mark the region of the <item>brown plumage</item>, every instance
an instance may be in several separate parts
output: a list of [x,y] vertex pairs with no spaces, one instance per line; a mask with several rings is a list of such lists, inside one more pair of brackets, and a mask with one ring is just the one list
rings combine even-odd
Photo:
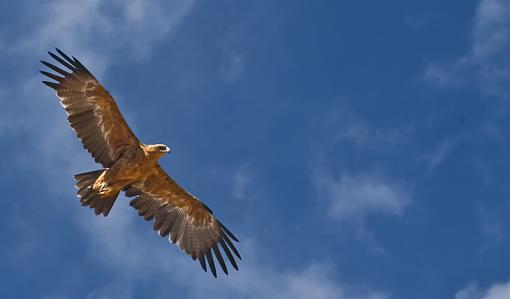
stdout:
[[67,69],[67,71],[45,61],[40,61],[59,75],[41,70],[42,74],[57,82],[43,81],[43,83],[55,90],[68,116],[68,120],[84,147],[104,169],[75,175],[77,193],[82,205],[92,207],[96,214],[108,215],[119,193],[125,191],[126,196],[135,197],[130,203],[146,221],[154,219],[153,229],[163,237],[168,236],[170,241],[177,244],[181,249],[191,256],[193,260],[198,259],[203,269],[207,272],[207,263],[212,274],[216,277],[216,270],[213,255],[226,275],[228,272],[225,261],[219,249],[220,247],[234,269],[238,269],[234,255],[241,260],[240,254],[231,240],[238,241],[234,235],[212,215],[212,211],[199,200],[179,186],[172,178],[168,176],[158,163],[159,158],[171,150],[164,144],[146,145],[140,142],[128,126],[113,98],[109,93],[82,63],[75,58],[71,58],[58,49],[59,56],[49,51],[49,55]]

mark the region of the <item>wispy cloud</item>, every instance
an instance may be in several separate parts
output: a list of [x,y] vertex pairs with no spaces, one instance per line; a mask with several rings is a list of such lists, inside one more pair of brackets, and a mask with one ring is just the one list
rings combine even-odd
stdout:
[[496,283],[489,287],[485,290],[481,290],[478,285],[474,283],[470,284],[461,290],[458,291],[455,295],[455,299],[505,299],[510,298],[510,281],[505,283]]
[[195,0],[180,0],[168,2],[162,1],[153,1],[149,6],[145,1],[139,0],[132,1],[114,0],[96,0],[88,1],[78,4],[74,2],[61,0],[48,1],[33,3],[31,11],[24,11],[25,17],[33,19],[35,23],[31,31],[16,41],[11,51],[18,52],[34,51],[43,52],[56,46],[83,55],[93,56],[97,59],[105,59],[106,54],[121,53],[127,49],[130,54],[145,55],[157,43],[169,37],[193,6]]
[[237,46],[242,38],[239,33],[235,29],[231,29],[226,35],[224,40],[221,42],[220,46],[223,52],[223,56],[221,64],[218,71],[220,77],[224,82],[228,83],[232,83],[236,81],[241,77],[244,70],[245,64],[245,55],[240,51],[238,46]]
[[423,159],[425,160],[427,169],[426,168],[425,176],[429,175],[444,162],[447,157],[451,152],[455,144],[456,143],[454,139],[446,139],[439,142],[435,149],[430,152],[423,155]]
[[455,299],[482,299],[482,293],[476,283],[472,283],[455,293]]
[[348,105],[341,105],[330,110],[321,117],[324,127],[330,136],[328,136],[328,140],[332,140],[335,142],[348,142],[360,148],[369,149],[378,148],[379,151],[383,148],[389,149],[402,144],[406,142],[408,136],[412,130],[412,126],[405,126],[397,128],[380,126],[375,127],[366,120],[358,115]]
[[480,252],[483,253],[489,251],[502,244],[502,242],[506,239],[505,226],[501,222],[500,215],[493,210],[485,206],[482,201],[477,208],[478,216],[482,233],[485,238],[484,242],[481,245]]
[[453,61],[442,63],[432,63],[427,66],[425,73],[425,78],[429,81],[443,87],[459,87],[474,83],[478,85],[483,93],[498,96],[506,96],[510,90],[508,88],[508,83],[510,79],[510,59],[508,53],[510,42],[510,1],[506,0],[481,0],[478,6],[471,35],[471,43],[470,48],[467,53]]
[[327,202],[328,212],[331,217],[340,222],[351,222],[359,224],[363,224],[366,218],[375,215],[380,215],[399,216],[410,202],[410,196],[404,184],[387,178],[381,175],[364,173],[356,174],[344,173],[338,176],[320,171],[315,174],[314,180],[318,191],[318,196]]
[[220,76],[225,82],[230,83],[234,82],[239,79],[242,73],[244,68],[245,58],[243,54],[234,51],[230,51],[225,53],[225,57],[223,63],[220,67],[219,72]]
[[253,183],[254,172],[250,168],[248,165],[245,164],[240,166],[234,171],[233,178],[233,186],[231,191],[233,198],[237,199],[246,200],[251,199],[253,195],[250,192],[250,188]]
[[411,193],[407,182],[387,174],[383,165],[374,165],[360,168],[358,163],[354,168],[338,159],[338,155],[344,151],[346,147],[354,148],[355,152],[361,156],[366,155],[367,159],[383,154],[392,155],[392,149],[398,148],[406,144],[409,140],[413,127],[408,125],[401,127],[390,127],[376,126],[358,115],[349,106],[345,105],[329,110],[320,117],[323,124],[323,138],[313,144],[315,152],[314,159],[311,163],[312,172],[310,179],[316,190],[316,195],[319,203],[332,220],[342,224],[346,224],[353,229],[357,235],[366,241],[370,241],[377,252],[385,251],[376,244],[371,232],[367,227],[367,222],[370,218],[382,216],[399,217],[411,202]]
[[437,15],[433,13],[429,12],[416,12],[408,11],[404,14],[403,21],[404,23],[414,28],[418,29],[423,28],[432,23],[437,17]]

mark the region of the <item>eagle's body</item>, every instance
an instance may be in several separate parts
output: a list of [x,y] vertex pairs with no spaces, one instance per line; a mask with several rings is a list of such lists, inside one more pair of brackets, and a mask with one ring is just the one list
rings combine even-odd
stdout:
[[148,145],[140,144],[140,148],[130,147],[125,150],[113,164],[110,168],[106,169],[96,180],[91,188],[104,197],[119,193],[123,189],[132,184],[145,181],[148,177],[157,173],[158,164],[157,162],[160,157],[169,151],[168,147],[162,144],[154,145]]
[[76,132],[84,147],[104,169],[75,175],[77,193],[83,206],[88,206],[94,209],[96,214],[108,215],[119,193],[124,191],[127,197],[137,196],[130,203],[145,220],[155,220],[153,227],[162,237],[169,236],[170,241],[177,244],[194,259],[198,259],[202,267],[206,272],[206,259],[212,273],[216,277],[216,271],[213,254],[224,272],[228,274],[227,268],[219,248],[220,246],[233,267],[237,270],[234,254],[240,259],[239,253],[231,240],[238,241],[236,237],[212,215],[211,209],[181,187],[166,174],[157,161],[171,150],[164,144],[146,145],[141,143],[131,130],[122,116],[113,98],[94,76],[75,57],[71,58],[58,49],[59,56],[49,52],[50,56],[72,72],[66,71],[43,60],[42,63],[63,77],[44,71],[40,72],[58,82],[42,81],[55,90],[67,114],[70,125]]

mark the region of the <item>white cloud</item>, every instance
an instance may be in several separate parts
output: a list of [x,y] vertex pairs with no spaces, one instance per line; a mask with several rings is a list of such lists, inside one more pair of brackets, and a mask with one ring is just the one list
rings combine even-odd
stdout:
[[483,298],[484,299],[506,299],[510,298],[510,282],[506,282],[508,283],[504,283],[496,284],[490,287]]
[[498,283],[494,284],[485,290],[481,290],[476,284],[471,284],[456,293],[455,299],[506,299],[510,298],[510,281],[505,283]]
[[510,1],[506,0],[482,0],[478,6],[475,19],[475,23],[472,35],[473,40],[472,51],[473,59],[477,61],[481,61],[499,53],[509,46],[510,38],[510,22],[509,18],[510,14]]
[[506,0],[482,0],[478,5],[471,36],[471,46],[467,53],[452,62],[444,63],[430,63],[426,69],[425,74],[426,79],[440,86],[460,87],[469,84],[474,83],[478,85],[483,93],[500,96],[504,96],[508,94],[509,90],[507,86],[510,79],[510,64],[508,56],[508,52],[510,44],[510,1]]
[[335,172],[339,168],[335,164],[337,160],[337,156],[346,145],[355,145],[357,151],[362,150],[370,154],[376,151],[378,155],[387,150],[393,155],[392,149],[397,148],[408,141],[412,126],[406,126],[398,128],[387,128],[373,125],[357,115],[346,105],[334,109],[331,109],[320,118],[323,123],[325,135],[325,141],[314,142],[315,150],[315,161],[312,161],[312,174],[311,179],[320,203],[329,217],[341,224],[348,224],[360,238],[371,243],[373,252],[386,254],[385,250],[378,245],[366,224],[368,219],[379,216],[399,217],[411,201],[409,189],[406,182],[398,179],[393,179],[380,170],[373,171],[364,169],[354,171],[346,170]]
[[455,294],[455,299],[481,299],[482,297],[482,293],[479,288],[477,284],[473,283],[472,283],[460,290]]
[[[31,32],[23,36],[15,43],[12,52],[42,52],[55,47],[59,47],[81,56],[93,56],[97,59],[105,59],[106,54],[111,55],[124,51],[126,47],[131,54],[144,55],[157,43],[169,37],[193,6],[195,0],[153,1],[149,5],[146,1],[138,0],[133,1],[115,0],[94,0],[77,3],[63,0],[55,0],[51,1],[35,2],[30,5],[33,9],[25,15],[35,21]],[[95,70],[105,61],[99,61]]]
[[386,215],[397,216],[401,214],[410,201],[410,197],[403,183],[394,181],[377,174],[354,174],[344,173],[337,177],[330,173],[320,171],[315,174],[314,181],[318,191],[319,197],[327,202],[328,212],[331,217],[341,222],[352,222],[363,225],[364,219],[373,215]]

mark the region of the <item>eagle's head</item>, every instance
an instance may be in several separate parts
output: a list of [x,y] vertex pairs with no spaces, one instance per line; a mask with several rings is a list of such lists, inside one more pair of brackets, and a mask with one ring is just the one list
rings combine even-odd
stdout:
[[146,145],[145,148],[145,152],[149,153],[150,154],[157,154],[160,156],[164,154],[168,153],[172,150],[169,147],[163,144],[154,144],[152,145]]

